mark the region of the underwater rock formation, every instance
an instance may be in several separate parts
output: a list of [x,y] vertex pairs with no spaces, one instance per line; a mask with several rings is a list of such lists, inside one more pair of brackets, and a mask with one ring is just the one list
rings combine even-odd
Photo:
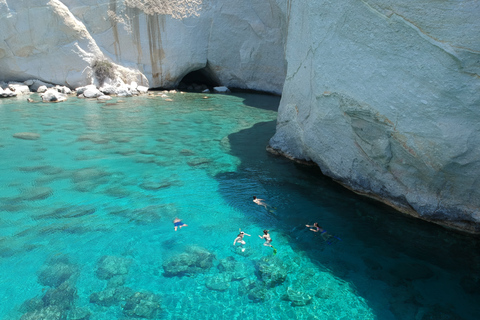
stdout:
[[107,280],[115,276],[124,275],[128,274],[130,266],[132,262],[130,259],[122,257],[116,256],[104,256],[97,262],[96,275],[98,279]]
[[175,255],[168,259],[163,263],[164,275],[168,277],[177,276],[185,276],[190,274],[201,273],[208,271],[213,265],[213,260],[215,259],[215,255],[207,250],[203,248],[195,246],[187,248],[185,252]]

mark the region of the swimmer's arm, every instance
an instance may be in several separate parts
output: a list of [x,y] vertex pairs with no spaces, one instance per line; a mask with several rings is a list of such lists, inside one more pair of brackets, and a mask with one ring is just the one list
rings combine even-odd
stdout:
[[251,236],[251,235],[244,233],[246,236]]
[[318,230],[314,229],[311,228],[310,230],[314,232],[318,232]]

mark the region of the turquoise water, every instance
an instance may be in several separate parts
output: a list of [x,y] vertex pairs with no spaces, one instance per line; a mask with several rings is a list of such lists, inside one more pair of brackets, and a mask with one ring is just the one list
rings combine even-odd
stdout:
[[[27,103],[19,99],[0,99],[0,299],[0,319],[328,319],[480,319],[480,241],[397,213],[387,207],[351,193],[322,176],[315,169],[304,167],[266,153],[265,147],[275,128],[277,97],[248,94],[223,95],[173,94],[163,97],[158,93],[154,96],[112,100],[109,104],[71,98],[67,102],[55,104]],[[304,227],[317,221],[334,237],[326,240]],[[277,255],[257,236],[269,228]],[[253,194],[264,199],[276,209],[266,210],[252,202]],[[247,233],[245,246],[232,246],[240,228]],[[175,231],[172,220],[180,217],[187,226]],[[23,139],[13,136],[22,132],[36,133]]]

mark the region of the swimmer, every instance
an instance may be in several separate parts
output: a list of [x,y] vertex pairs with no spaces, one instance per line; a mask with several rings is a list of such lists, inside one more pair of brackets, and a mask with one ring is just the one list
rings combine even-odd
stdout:
[[264,246],[268,246],[273,248],[274,252],[275,255],[277,251],[271,244],[272,240],[268,232],[270,231],[268,230],[263,230],[263,236],[261,235],[259,235],[260,238],[265,240]]
[[[243,239],[245,235],[247,236],[251,236],[251,235],[244,233],[246,232],[241,231],[237,236],[233,243],[234,247],[238,241],[241,245],[242,246],[246,244],[244,240]],[[244,250],[246,249],[242,247],[242,252],[246,251]]]
[[258,205],[264,206],[265,208],[266,210],[267,208],[267,204],[263,201],[265,201],[264,199],[260,199],[255,196],[253,196],[253,202],[257,204]]
[[[312,225],[306,225],[306,227],[309,227],[311,231],[315,232],[319,232],[323,239],[325,241],[329,244],[331,244],[331,243],[330,239],[335,238],[339,240],[342,240],[328,233],[316,222]],[[313,229],[314,228],[316,229]]]
[[[264,199],[260,199],[255,196],[253,196],[253,202],[257,204],[258,205],[265,207],[266,210],[272,213],[275,211],[273,209],[277,209],[276,208],[269,205],[264,202],[265,201]],[[269,209],[269,207],[272,208],[272,209]]]
[[[313,225],[306,225],[306,227],[309,227],[311,231],[315,232],[319,232],[321,228],[316,221]],[[314,228],[316,229],[313,229]]]
[[174,224],[174,230],[177,231],[177,228],[181,228],[185,226],[189,226],[185,224],[178,218],[175,218],[173,222]]

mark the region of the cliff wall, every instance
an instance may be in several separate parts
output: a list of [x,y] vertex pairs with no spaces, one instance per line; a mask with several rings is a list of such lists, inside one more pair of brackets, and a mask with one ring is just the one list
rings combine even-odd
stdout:
[[292,158],[311,160],[318,164],[323,172],[355,191],[377,198],[406,212],[424,219],[472,232],[480,232],[480,18],[480,1],[390,0],[349,0],[343,1],[313,0],[306,2],[292,2],[286,48],[288,70],[280,107],[276,134],[270,141],[271,147]]
[[205,73],[223,85],[281,93],[286,71],[284,55],[284,35],[286,29],[284,7],[284,0],[269,0],[265,1],[203,0],[30,0],[19,1],[0,0],[0,33],[3,39],[0,43],[0,81],[37,79],[74,88],[95,82],[91,68],[93,61],[107,59],[115,63],[118,68],[122,68],[126,81],[134,81],[149,87],[175,87],[187,73],[204,68]]

